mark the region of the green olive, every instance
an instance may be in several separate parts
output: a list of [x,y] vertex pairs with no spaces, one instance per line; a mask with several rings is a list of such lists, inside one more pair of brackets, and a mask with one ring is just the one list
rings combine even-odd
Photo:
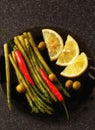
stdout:
[[65,88],[71,89],[70,88],[72,87],[73,83],[73,81],[71,80],[67,80],[65,83]]
[[38,49],[40,50],[44,50],[46,46],[44,41],[41,41],[38,45]]
[[54,73],[50,73],[52,74],[49,74],[49,78],[52,82],[56,82],[57,80],[57,78],[55,74]]
[[74,81],[73,86],[72,86],[74,90],[78,90],[81,86],[81,85],[80,81]]
[[25,93],[26,90],[25,89],[23,85],[22,84],[18,84],[16,87],[16,91],[19,93]]

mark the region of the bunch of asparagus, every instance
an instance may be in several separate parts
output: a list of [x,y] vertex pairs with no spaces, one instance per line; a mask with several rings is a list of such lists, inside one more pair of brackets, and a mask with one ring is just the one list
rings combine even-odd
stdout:
[[[25,90],[25,95],[30,106],[32,110],[32,112],[37,113],[41,112],[44,113],[52,114],[54,111],[52,107],[52,102],[57,102],[57,100],[55,96],[51,91],[47,85],[44,81],[40,74],[39,72],[38,74],[38,68],[41,67],[46,73],[48,75],[54,72],[52,72],[52,71],[43,58],[40,52],[37,47],[32,35],[30,32],[25,32],[21,35],[17,35],[19,36],[14,37],[14,45],[16,49],[19,49],[22,55],[23,56],[30,74],[33,79],[35,86],[32,86],[25,78],[21,72],[19,68],[15,58],[14,52],[13,50],[11,54],[9,54],[8,49],[8,44],[4,44],[4,49],[6,68],[7,89],[7,93],[8,105],[11,110],[10,90],[10,70],[8,69],[9,67],[9,58],[15,70],[17,77],[19,85],[20,84],[22,84],[26,91]],[[60,90],[59,91],[63,92],[64,95],[68,97],[70,97],[69,93],[66,91],[58,79],[57,78],[57,82],[55,82],[56,87]],[[69,118],[68,112],[66,108],[65,103],[63,103],[64,107],[65,110],[68,118]]]

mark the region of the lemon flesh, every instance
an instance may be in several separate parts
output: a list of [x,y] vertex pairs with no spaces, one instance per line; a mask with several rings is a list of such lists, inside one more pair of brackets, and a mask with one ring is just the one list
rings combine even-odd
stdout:
[[49,56],[51,61],[56,60],[62,51],[64,46],[63,40],[61,36],[55,31],[51,29],[42,29],[42,33],[44,40],[45,41]]
[[87,69],[88,65],[88,60],[87,56],[83,51],[70,66],[69,64],[66,68],[65,66],[65,69],[59,74],[65,77],[73,78],[81,75],[82,73],[83,75],[83,72]]
[[65,43],[64,49],[63,50],[59,56],[57,60],[56,64],[60,66],[66,66],[73,63],[73,62],[77,57],[79,54],[79,48],[78,44],[75,40],[74,38],[69,35],[68,34],[67,39]]

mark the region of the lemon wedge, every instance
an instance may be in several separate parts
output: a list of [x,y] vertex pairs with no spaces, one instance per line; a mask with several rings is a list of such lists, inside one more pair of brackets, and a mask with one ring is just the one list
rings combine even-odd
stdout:
[[66,66],[73,63],[73,62],[77,57],[79,54],[79,48],[78,44],[72,36],[68,35],[67,38],[66,42],[65,43],[64,49],[63,50],[59,56],[57,60],[56,64],[60,66]]
[[81,75],[82,73],[83,75],[83,71],[84,73],[88,66],[88,60],[87,56],[83,51],[76,59],[74,62],[66,67],[65,68],[60,74],[61,75],[65,77],[73,78]]
[[52,61],[56,60],[62,51],[64,46],[63,40],[61,36],[55,31],[51,29],[42,29],[42,33],[44,40],[45,41],[49,56],[51,61]]

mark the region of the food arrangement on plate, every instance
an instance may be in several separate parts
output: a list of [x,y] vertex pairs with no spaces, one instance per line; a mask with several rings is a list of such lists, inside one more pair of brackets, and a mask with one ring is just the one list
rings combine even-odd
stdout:
[[9,39],[8,43],[4,43],[4,55],[5,63],[6,81],[6,85],[7,99],[9,110],[11,110],[12,98],[12,91],[11,78],[12,78],[11,74],[11,70],[12,68],[15,72],[16,78],[16,83],[14,87],[14,92],[24,96],[27,102],[30,107],[32,113],[42,113],[52,115],[55,111],[53,105],[60,105],[66,113],[67,119],[69,119],[69,115],[68,108],[67,104],[71,102],[73,98],[76,98],[76,95],[80,94],[79,99],[82,95],[83,96],[84,91],[88,89],[88,91],[90,90],[88,85],[95,85],[95,80],[94,76],[95,75],[90,72],[95,70],[93,59],[90,55],[87,54],[87,51],[83,50],[75,39],[69,34],[67,36],[65,43],[64,42],[63,37],[56,31],[52,29],[43,29],[39,31],[41,31],[42,39],[37,43],[35,42],[35,38],[33,37],[32,32],[25,32],[20,35],[14,37],[12,42]]

